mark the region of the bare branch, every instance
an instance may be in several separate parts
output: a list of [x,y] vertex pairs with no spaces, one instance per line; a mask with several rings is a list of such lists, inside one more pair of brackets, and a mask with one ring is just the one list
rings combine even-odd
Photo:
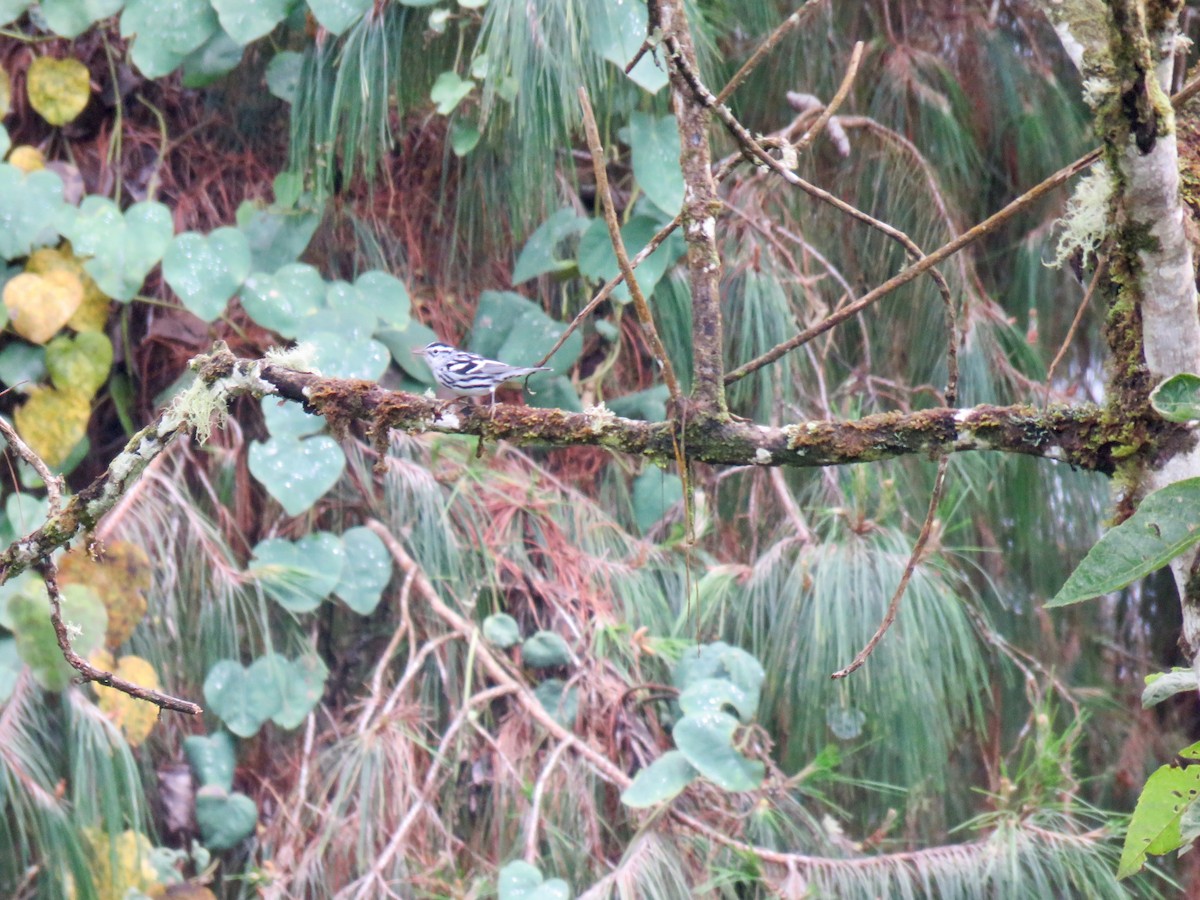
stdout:
[[148,688],[142,687],[96,667],[76,653],[71,644],[67,627],[62,618],[62,594],[57,582],[57,566],[46,556],[35,567],[45,583],[50,600],[51,620],[61,652],[68,663],[80,673],[80,681],[93,682],[113,688],[134,698],[151,703],[161,708],[198,716],[204,711],[196,704]]
[[810,0],[790,15],[767,36],[729,81],[717,96],[717,103],[724,103],[746,78],[777,45],[785,37],[801,24],[805,22],[824,4],[825,0]]
[[596,192],[601,201],[611,243],[621,272],[629,289],[638,319],[652,354],[661,369],[675,408],[680,410],[682,397],[672,365],[656,329],[652,313],[636,279],[622,238],[615,208],[608,181],[603,148],[595,118],[586,88],[580,86],[578,94],[596,181]]

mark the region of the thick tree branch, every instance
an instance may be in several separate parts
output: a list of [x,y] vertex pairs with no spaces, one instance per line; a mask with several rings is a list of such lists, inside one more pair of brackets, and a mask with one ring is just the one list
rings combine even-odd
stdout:
[[721,261],[716,244],[716,218],[722,209],[713,172],[708,130],[711,117],[709,110],[690,88],[685,71],[696,71],[696,58],[682,0],[652,0],[651,7],[657,7],[663,33],[669,37],[671,50],[669,65],[673,106],[681,139],[681,165],[685,187],[682,216],[687,247],[687,268],[692,300],[693,332],[693,402],[707,413],[722,417],[726,415],[724,388],[723,335],[719,289]]

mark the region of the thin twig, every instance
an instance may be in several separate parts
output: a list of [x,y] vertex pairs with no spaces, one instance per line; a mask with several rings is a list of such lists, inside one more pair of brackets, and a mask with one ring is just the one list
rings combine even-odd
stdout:
[[[1006,222],[1099,160],[1102,149],[1096,148],[1048,177],[992,215],[932,252],[866,294],[859,300],[815,326],[783,342],[758,357],[727,373],[724,380],[727,385],[776,360],[846,320],[984,236],[993,232]],[[1171,98],[1172,105],[1178,108],[1200,93],[1200,77],[1187,84]]]
[[[543,365],[561,348],[568,338],[596,308],[608,299],[617,286],[627,281],[623,271],[606,283],[578,314],[574,317],[562,334],[551,348],[537,364],[539,366]],[[649,241],[629,262],[631,268],[635,269],[657,249],[667,237],[679,227],[682,221],[682,214],[678,214],[658,231]]]
[[868,642],[849,665],[831,675],[833,679],[845,678],[863,665],[895,621],[903,595],[928,542],[942,497],[950,458],[944,455],[940,459],[926,517],[896,590],[891,599],[882,621]]
[[195,704],[154,690],[142,687],[96,667],[76,653],[71,645],[68,629],[62,618],[62,595],[57,580],[57,567],[49,557],[45,557],[35,567],[45,583],[50,600],[51,620],[61,652],[68,663],[78,671],[82,682],[94,682],[117,690],[130,696],[153,704],[161,708],[196,715],[203,713],[202,708]]
[[0,416],[0,431],[17,454],[32,467],[43,481],[46,488],[49,513],[54,516],[61,511],[62,501],[63,479],[53,474],[47,465],[22,439],[8,422]]
[[653,356],[661,369],[671,397],[676,409],[681,408],[681,391],[672,366],[654,323],[653,315],[636,279],[621,235],[615,207],[609,186],[604,158],[604,152],[595,118],[586,88],[581,86],[578,92],[589,149],[592,156],[597,196],[601,198],[605,218],[620,270],[625,277],[640,324]]
[[810,0],[790,15],[774,29],[743,64],[717,96],[717,103],[724,103],[746,78],[777,45],[785,37],[817,11],[826,0]]
[[1083,316],[1093,296],[1098,284],[1107,270],[1108,258],[1103,256],[1099,261],[1064,339],[1048,368],[1045,380],[1046,393],[1043,405],[1048,405],[1052,390],[1052,380],[1055,370],[1067,351],[1074,338]]
[[[861,41],[857,41],[853,48],[846,72],[838,89],[812,126],[793,144],[797,152],[803,151],[824,129],[830,120],[848,96],[859,69],[865,44]],[[722,98],[718,94],[717,103],[722,102]]]
[[535,863],[538,858],[538,843],[540,807],[549,777],[564,753],[571,746],[566,741],[558,744],[548,757],[537,780],[530,802],[530,808],[529,817],[526,829],[524,858],[526,862]]
[[[668,33],[664,39],[671,54],[672,65],[686,81],[699,100],[710,107],[746,152],[760,161],[790,184],[800,188],[811,196],[832,206],[847,215],[874,228],[900,244],[920,262],[927,258],[919,246],[904,232],[874,217],[819,187],[808,182],[770,155],[724,104],[719,103],[687,62],[675,36]],[[934,281],[948,308],[953,305],[953,299],[944,276],[930,265],[924,269]],[[727,373],[724,380],[726,384],[730,383],[732,373]],[[951,381],[956,373],[951,372]]]

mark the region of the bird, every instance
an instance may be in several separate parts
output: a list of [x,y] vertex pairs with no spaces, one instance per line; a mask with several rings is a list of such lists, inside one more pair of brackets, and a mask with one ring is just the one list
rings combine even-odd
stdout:
[[542,366],[526,367],[512,366],[502,362],[485,358],[477,354],[455,348],[439,341],[434,341],[421,348],[412,350],[414,355],[423,356],[437,382],[459,397],[468,397],[490,395],[490,404],[494,409],[496,389],[504,384],[543,371],[550,371],[549,367]]

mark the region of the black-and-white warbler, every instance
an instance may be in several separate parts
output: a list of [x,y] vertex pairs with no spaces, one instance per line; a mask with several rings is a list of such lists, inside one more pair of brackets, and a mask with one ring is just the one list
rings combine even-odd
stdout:
[[490,395],[494,407],[496,390],[505,383],[519,379],[540,371],[549,371],[549,367],[519,367],[488,359],[473,353],[457,349],[437,341],[411,352],[424,357],[438,383],[459,397]]

